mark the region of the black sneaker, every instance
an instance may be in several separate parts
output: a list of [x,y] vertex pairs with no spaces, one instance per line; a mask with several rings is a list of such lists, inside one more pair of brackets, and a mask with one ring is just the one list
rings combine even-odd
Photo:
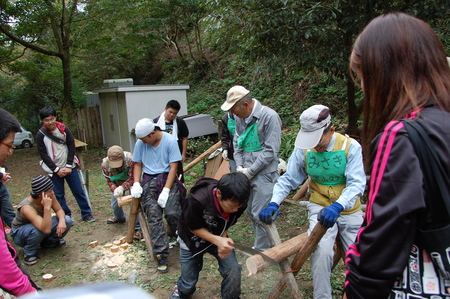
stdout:
[[25,255],[24,258],[24,263],[27,265],[33,265],[37,263],[38,257],[37,255],[33,255],[29,256]]
[[158,263],[157,270],[161,273],[167,273],[168,271],[168,269],[167,258],[163,257],[159,254],[155,256],[157,257],[156,258]]
[[94,222],[96,221],[94,217],[91,215],[87,215],[89,216],[86,216],[82,219],[85,221],[89,223]]
[[49,249],[50,248],[56,248],[62,246],[66,244],[66,241],[62,239],[59,240],[55,242],[46,242],[41,243],[41,248]]

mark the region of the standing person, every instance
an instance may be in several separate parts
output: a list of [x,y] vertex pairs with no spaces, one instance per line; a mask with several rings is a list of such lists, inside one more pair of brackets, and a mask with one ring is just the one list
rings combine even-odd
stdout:
[[261,220],[266,223],[271,223],[279,214],[278,210],[280,203],[310,175],[311,180],[309,184],[311,194],[307,207],[308,211],[309,225],[308,233],[310,234],[318,221],[323,225],[329,228],[319,243],[311,258],[311,265],[314,287],[314,298],[332,298],[330,279],[334,253],[333,248],[337,233],[346,249],[355,239],[357,230],[361,227],[363,213],[361,209],[360,198],[363,194],[366,182],[361,147],[359,143],[353,139],[335,132],[330,113],[329,108],[323,105],[315,105],[303,111],[300,117],[301,128],[295,142],[295,148],[289,159],[286,172],[278,180],[273,190],[273,195],[270,203],[259,215]]
[[10,198],[10,194],[5,184],[7,182],[11,179],[10,173],[6,171],[8,171],[5,164],[0,167],[0,199],[2,208],[1,212],[1,216],[3,220],[3,222],[7,224],[11,229],[12,225],[12,222],[14,218],[15,214],[13,206]]
[[[72,217],[66,216],[55,196],[53,189],[53,183],[47,176],[39,175],[32,180],[31,185],[32,191],[29,197],[25,198],[17,207],[16,216],[13,221],[11,235],[15,243],[24,248],[24,260],[25,264],[30,265],[37,263],[37,252],[39,245],[43,248],[55,248],[65,245],[66,241],[63,239],[70,229],[73,223]],[[56,214],[52,217],[52,210]]]
[[[401,119],[406,119],[421,124],[427,132],[438,155],[445,173],[450,173],[450,71],[442,43],[433,31],[425,22],[403,13],[390,13],[378,17],[371,21],[356,39],[350,59],[350,67],[359,80],[364,96],[363,140],[370,155],[371,178],[365,219],[355,242],[347,251],[345,293],[346,298],[445,298],[449,296],[448,281],[437,273],[428,254],[416,241],[417,229],[431,226],[435,220],[428,215],[426,202],[438,202],[443,199],[425,197],[424,176],[418,158]],[[450,223],[446,214],[446,226]]]
[[162,131],[155,125],[151,119],[145,118],[138,121],[135,128],[135,134],[138,139],[135,145],[133,154],[134,168],[134,183],[131,190],[132,197],[141,198],[143,209],[147,216],[149,227],[151,227],[151,240],[153,244],[153,253],[155,258],[158,262],[157,270],[161,273],[167,273],[168,269],[167,258],[169,254],[169,240],[162,216],[164,214],[172,234],[176,232],[179,216],[181,212],[180,201],[184,200],[186,191],[183,185],[177,177],[177,167],[178,163],[182,158],[175,139],[172,135]]
[[164,112],[158,117],[152,121],[164,132],[171,134],[176,138],[181,155],[182,159],[179,161],[178,166],[177,175],[180,179],[180,181],[184,183],[184,179],[183,164],[186,158],[188,142],[189,131],[186,123],[184,120],[177,116],[181,106],[179,102],[175,100],[170,100],[166,105]]
[[45,107],[38,111],[43,124],[36,135],[37,148],[42,160],[41,165],[53,182],[55,195],[66,215],[71,216],[71,211],[66,202],[64,186],[64,180],[68,184],[76,200],[81,211],[82,219],[87,222],[94,222],[95,218],[91,215],[92,211],[87,197],[82,187],[81,182],[76,167],[78,160],[75,154],[75,139],[68,127],[62,123],[57,121],[57,117],[55,109],[51,107]]
[[[29,276],[22,268],[16,251],[10,243],[6,239],[5,233],[0,231],[0,286],[1,290],[13,295],[18,296],[30,293],[36,293],[37,286],[32,281]],[[13,147],[14,137],[16,132],[21,132],[20,124],[15,117],[5,110],[0,108],[0,117],[1,121],[0,128],[0,165],[4,164],[7,158],[13,154],[14,146]],[[0,227],[3,227],[3,221],[0,216]]]
[[222,129],[221,135],[222,149],[222,157],[229,162],[229,166],[230,172],[236,172],[236,163],[234,159],[233,137],[234,137],[236,125],[234,118],[234,116],[231,112],[227,112],[221,119]]
[[234,250],[234,242],[228,235],[228,230],[245,211],[251,188],[250,183],[246,176],[241,173],[230,173],[225,175],[218,181],[211,178],[202,178],[192,187],[184,205],[178,226],[180,249],[181,274],[170,298],[187,298],[195,292],[199,274],[202,269],[204,253],[209,253],[215,257],[219,264],[219,271],[223,278],[221,286],[222,298],[227,299],[239,298],[241,291],[241,266],[238,262]]
[[222,110],[229,111],[235,115],[236,129],[234,139],[234,157],[237,167],[237,171],[245,174],[251,182],[252,189],[246,212],[251,220],[255,234],[254,249],[260,251],[264,251],[270,248],[270,243],[263,225],[257,215],[266,207],[271,198],[273,187],[279,175],[277,168],[278,164],[278,153],[281,141],[281,120],[277,113],[272,109],[263,105],[257,100],[252,98],[250,92],[245,88],[241,86],[234,86],[228,91],[226,101],[221,107]]

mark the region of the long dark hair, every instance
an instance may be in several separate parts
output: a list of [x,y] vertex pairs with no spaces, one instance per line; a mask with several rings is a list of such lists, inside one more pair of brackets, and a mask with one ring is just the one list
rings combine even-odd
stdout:
[[433,30],[425,22],[404,13],[389,13],[378,17],[371,21],[356,39],[350,59],[350,66],[352,75],[360,80],[364,95],[364,102],[363,143],[366,149],[373,139],[389,121],[395,120],[423,106],[432,98],[436,104],[445,110],[450,111],[450,71],[443,45]]

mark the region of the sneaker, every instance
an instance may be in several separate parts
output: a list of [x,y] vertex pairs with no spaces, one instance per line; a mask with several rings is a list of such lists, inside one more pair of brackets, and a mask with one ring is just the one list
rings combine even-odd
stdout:
[[47,249],[52,248],[56,248],[62,246],[66,244],[66,241],[63,239],[61,239],[56,242],[45,242],[41,243],[41,247]]
[[107,224],[117,224],[117,223],[121,224],[126,222],[126,219],[124,218],[120,220],[118,220],[113,217],[114,218],[108,219],[106,220]]
[[33,265],[37,263],[38,257],[37,255],[32,255],[30,256],[24,255],[24,263],[27,265]]
[[87,215],[89,216],[86,216],[82,219],[87,222],[89,222],[87,223],[95,222],[95,218],[91,215]]
[[157,270],[161,273],[167,273],[168,271],[167,259],[165,257],[161,257],[163,256],[159,254],[155,256],[157,257],[156,258],[158,263]]
[[136,229],[133,237],[134,240],[141,240],[143,238],[142,233],[140,229],[137,230]]
[[169,299],[173,299],[180,298],[180,297],[177,285],[175,285],[173,289],[173,291],[170,296]]

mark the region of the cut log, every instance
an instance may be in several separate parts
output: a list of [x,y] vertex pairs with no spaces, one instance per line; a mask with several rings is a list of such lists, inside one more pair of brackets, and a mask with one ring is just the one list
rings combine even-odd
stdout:
[[[302,297],[290,265],[288,260],[284,260],[280,262],[280,268],[283,274],[283,276],[289,288],[291,294],[291,298],[296,299],[301,299]],[[278,232],[274,223],[269,225],[267,224],[263,224],[268,236],[272,246],[274,247],[281,244],[281,240],[279,236]]]
[[[291,264],[291,268],[293,269],[295,276],[303,265],[307,259],[314,251],[323,236],[326,232],[328,228],[322,225],[318,222],[315,226],[307,240],[304,245],[294,258]],[[271,299],[279,298],[287,285],[284,279],[281,279],[275,287],[272,290],[269,294],[268,298],[273,298]]]
[[[278,263],[286,259],[290,256],[296,254],[305,244],[308,238],[307,232],[301,234],[263,252],[265,256],[267,256]],[[255,274],[267,268],[272,264],[264,260],[263,256],[259,255],[255,255],[246,259],[246,265],[250,275]]]
[[127,195],[125,196],[119,197],[117,198],[118,204],[121,207],[128,205],[132,203],[133,196],[131,195]]
[[193,161],[183,168],[183,171],[186,172],[200,162],[206,157],[213,153],[216,150],[221,147],[222,144],[221,141],[219,141],[199,156],[193,160]]

